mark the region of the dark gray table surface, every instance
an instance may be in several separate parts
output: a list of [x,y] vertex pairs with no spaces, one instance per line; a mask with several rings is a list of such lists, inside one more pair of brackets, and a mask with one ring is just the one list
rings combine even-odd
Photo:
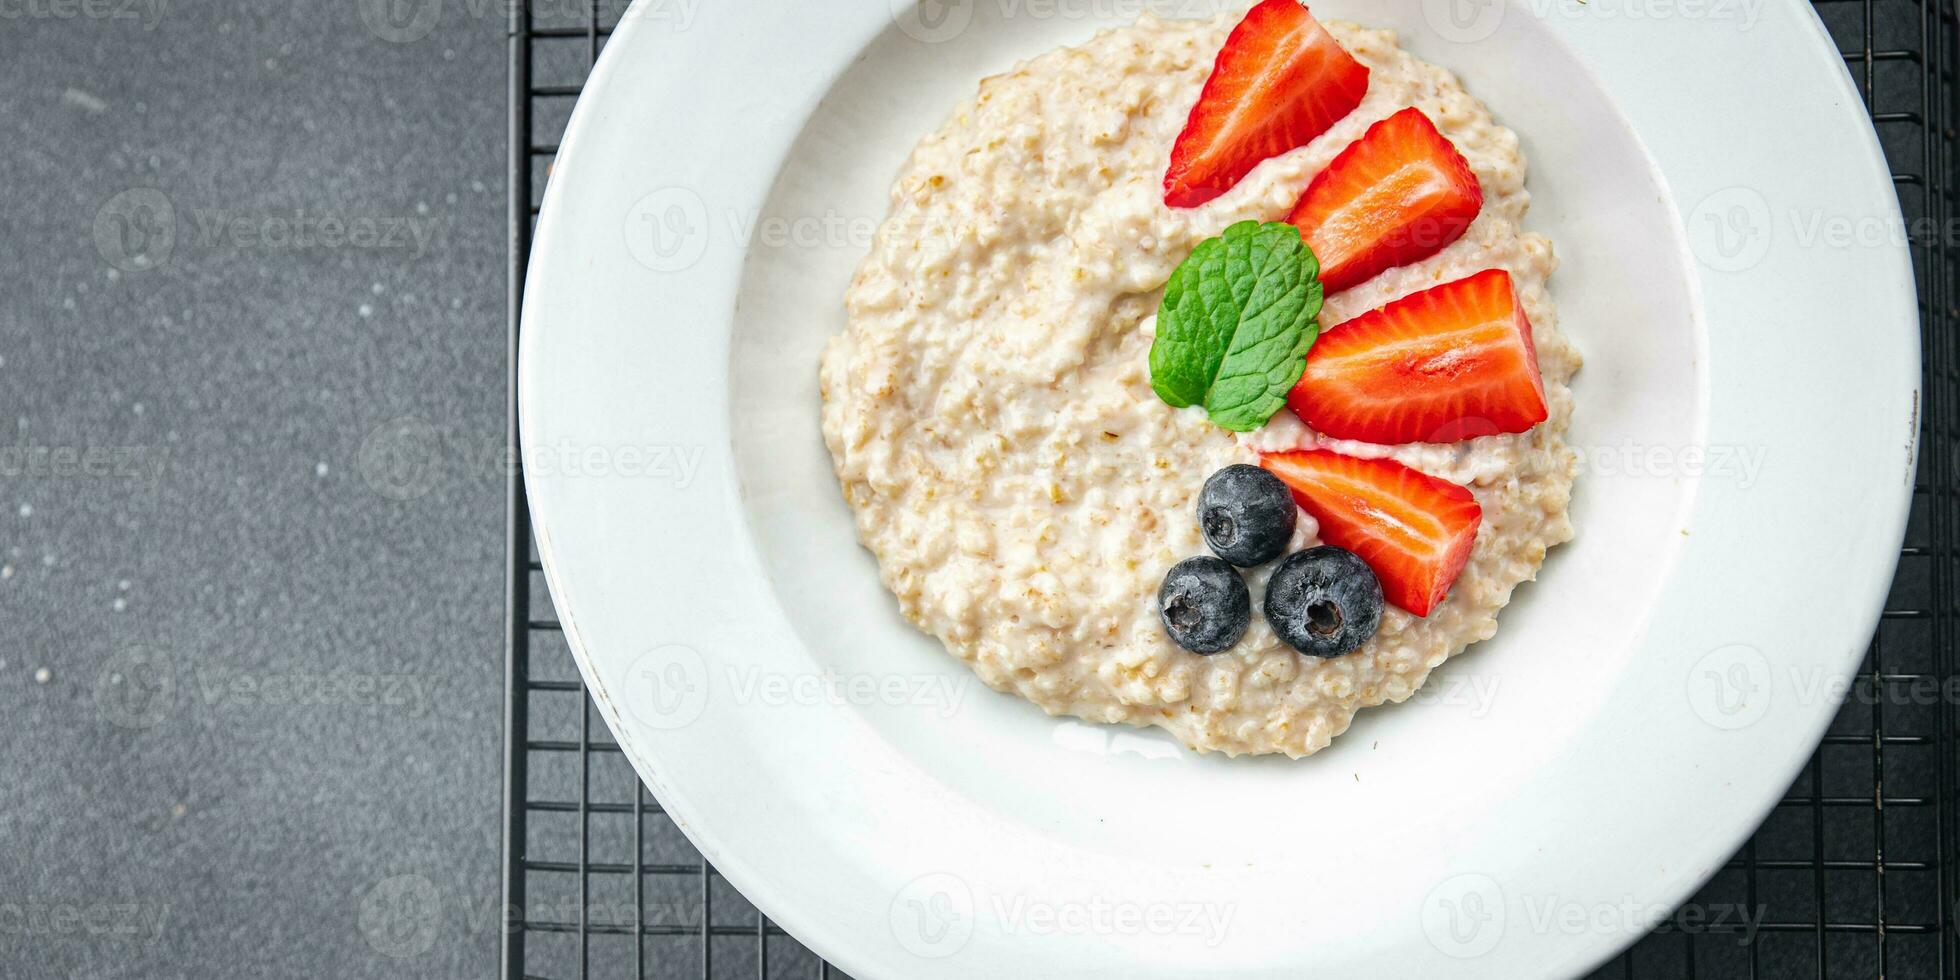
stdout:
[[0,8],[0,415],[13,430],[0,444],[0,778],[0,976],[12,978],[478,977],[494,975],[497,941],[504,485],[496,454],[504,440],[506,48],[504,4],[445,4],[433,31],[415,40],[369,26],[380,0],[286,4],[212,0],[32,0]]

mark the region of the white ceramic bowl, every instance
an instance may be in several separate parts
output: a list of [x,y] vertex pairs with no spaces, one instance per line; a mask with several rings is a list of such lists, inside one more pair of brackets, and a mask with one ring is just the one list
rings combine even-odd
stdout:
[[1574,510],[1580,533],[1503,615],[1499,637],[1447,665],[1412,703],[1367,711],[1333,748],[1308,760],[1198,758],[1158,734],[1059,720],[994,691],[901,620],[853,532],[819,436],[815,365],[902,157],[984,75],[1138,13],[1212,14],[1208,0],[939,0],[701,4],[677,19],[666,1],[640,0],[611,40],[572,120],[545,200],[525,306],[519,392],[533,517],[561,622],[602,712],[636,768],[700,850],[764,912],[858,978],[1575,976],[1634,940],[1699,886],[1759,822],[1814,747],[1876,623],[1903,531],[1916,449],[1918,350],[1912,273],[1887,169],[1838,52],[1802,0],[1530,0],[1327,0],[1316,14],[1396,28],[1417,55],[1451,68],[1522,137],[1532,166],[1532,227],[1553,237],[1564,264],[1552,282],[1564,329],[1586,354],[1571,439],[1587,453]]

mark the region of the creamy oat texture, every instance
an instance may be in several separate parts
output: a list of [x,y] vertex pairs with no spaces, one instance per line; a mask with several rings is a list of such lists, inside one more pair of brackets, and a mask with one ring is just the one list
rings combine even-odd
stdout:
[[[1444,659],[1491,635],[1516,585],[1534,577],[1548,548],[1572,538],[1567,509],[1576,461],[1562,440],[1573,406],[1568,384],[1581,359],[1560,333],[1545,282],[1556,264],[1549,240],[1519,230],[1529,202],[1518,141],[1447,72],[1400,51],[1393,33],[1334,23],[1328,30],[1373,73],[1364,104],[1315,143],[1263,164],[1226,195],[1197,210],[1168,210],[1160,194],[1169,151],[1237,15],[1202,23],[1145,17],[1134,25],[1040,57],[981,83],[978,95],[918,145],[895,183],[891,212],[846,296],[849,324],[822,357],[823,431],[858,529],[904,614],[994,687],[1020,695],[1054,714],[1162,727],[1201,752],[1313,754],[1345,730],[1359,708],[1408,699]],[[1485,189],[1486,207],[1464,238],[1437,256],[1328,299],[1323,329],[1417,290],[1495,266],[1510,270],[1533,325],[1551,416],[1533,431],[1450,445],[1380,447],[1320,439],[1284,409],[1265,430],[1241,438],[1211,425],[1197,409],[1171,410],[1151,392],[1147,361],[1156,308],[1169,275],[1199,242],[1241,219],[1282,220],[1313,175],[1373,123],[1411,104],[1424,110],[1467,157]],[[1249,574],[1255,612],[1252,628],[1234,649],[1208,658],[1181,650],[1165,636],[1154,603],[1163,574],[1180,559],[1207,553],[1194,513],[1202,481],[1226,464],[1256,461],[1256,450],[1312,445],[1397,460],[1471,488],[1485,511],[1473,557],[1447,600],[1424,620],[1390,606],[1378,635],[1358,652],[1332,661],[1305,657],[1280,642],[1258,614],[1270,565]],[[1295,548],[1317,544],[1317,524],[1303,512]]]

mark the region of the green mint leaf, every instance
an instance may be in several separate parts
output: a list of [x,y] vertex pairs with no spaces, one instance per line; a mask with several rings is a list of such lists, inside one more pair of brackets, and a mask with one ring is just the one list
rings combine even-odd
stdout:
[[1306,354],[1316,339],[1323,298],[1318,262],[1297,228],[1289,224],[1246,221],[1229,226],[1220,237],[1204,240],[1171,275],[1159,310],[1156,336],[1150,352],[1152,387],[1162,400],[1176,408],[1202,404],[1213,423],[1232,431],[1253,431],[1264,425],[1285,403],[1285,397],[1303,373]]

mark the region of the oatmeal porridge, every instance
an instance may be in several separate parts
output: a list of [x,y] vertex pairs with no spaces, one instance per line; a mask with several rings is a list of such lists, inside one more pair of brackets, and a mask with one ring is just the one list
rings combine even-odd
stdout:
[[[990,78],[910,155],[893,186],[890,213],[845,297],[849,323],[821,358],[822,430],[859,532],[903,614],[991,684],[1062,716],[1163,728],[1197,751],[1305,756],[1327,746],[1363,707],[1407,700],[1444,660],[1491,635],[1516,586],[1534,577],[1548,549],[1573,537],[1567,511],[1576,462],[1564,443],[1579,355],[1560,333],[1546,281],[1556,265],[1550,241],[1520,229],[1529,202],[1519,141],[1449,73],[1401,50],[1393,33],[1332,22],[1325,29],[1369,74],[1360,104],[1304,146],[1266,159],[1201,207],[1165,205],[1166,161],[1238,17],[1177,22],[1151,16]],[[1462,441],[1379,444],[1323,436],[1284,408],[1254,432],[1227,432],[1199,407],[1171,408],[1153,392],[1151,351],[1167,281],[1197,246],[1239,221],[1283,222],[1313,178],[1378,123],[1409,107],[1420,109],[1466,160],[1483,194],[1473,223],[1442,251],[1325,296],[1320,336],[1401,298],[1490,269],[1508,271],[1542,378],[1543,422]],[[1397,462],[1470,491],[1482,513],[1467,560],[1442,601],[1422,617],[1390,604],[1367,642],[1342,657],[1305,656],[1256,615],[1233,646],[1206,657],[1167,636],[1158,595],[1168,569],[1207,550],[1195,512],[1206,476],[1270,452],[1310,448]],[[1321,544],[1321,523],[1300,512],[1288,550]],[[1256,609],[1274,572],[1270,565],[1243,573]]]

